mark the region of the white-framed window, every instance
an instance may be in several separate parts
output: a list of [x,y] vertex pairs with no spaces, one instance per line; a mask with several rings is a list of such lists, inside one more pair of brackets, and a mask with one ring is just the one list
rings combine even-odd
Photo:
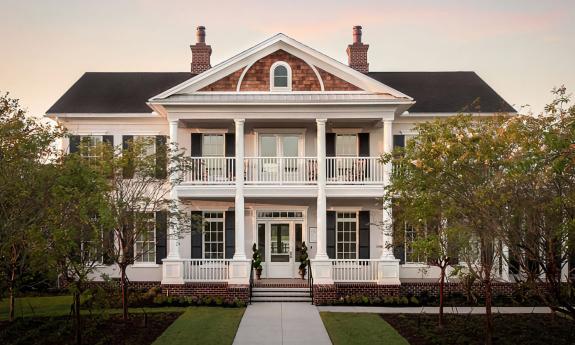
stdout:
[[83,158],[90,160],[97,160],[101,158],[101,153],[96,150],[97,146],[103,143],[103,135],[81,135],[80,138],[80,142],[82,146],[82,150],[81,154]]
[[145,135],[134,135],[133,138],[134,141],[138,141],[142,146],[142,154],[144,157],[148,157],[156,154],[156,138],[155,136]]
[[202,136],[202,155],[206,157],[225,157],[225,134],[217,134],[203,133]]
[[146,219],[142,221],[141,225],[143,228],[137,231],[134,246],[134,251],[135,259],[136,263],[156,263],[156,230],[155,217],[154,213],[146,213]]
[[335,144],[336,156],[341,157],[354,157],[358,155],[358,143],[357,134],[337,134],[336,137]]
[[[84,262],[92,262],[98,264],[102,264],[104,261],[104,232],[103,228],[99,228],[97,233],[93,234],[95,238],[84,238],[81,242],[81,252],[84,257]],[[95,216],[91,218],[94,223],[98,222],[98,218],[99,217]]]
[[292,85],[292,74],[290,66],[285,62],[281,61],[277,61],[271,66],[270,71],[270,91],[291,91]]
[[417,238],[417,231],[413,226],[406,222],[404,222],[404,259],[405,263],[420,263],[419,257],[415,255],[413,245],[414,242]]
[[224,212],[214,212],[206,211],[208,212],[203,212],[204,226],[203,246],[204,246],[203,254],[205,259],[223,259],[224,257],[225,242],[224,229]]
[[358,250],[358,219],[357,212],[336,212],[336,259],[356,259]]

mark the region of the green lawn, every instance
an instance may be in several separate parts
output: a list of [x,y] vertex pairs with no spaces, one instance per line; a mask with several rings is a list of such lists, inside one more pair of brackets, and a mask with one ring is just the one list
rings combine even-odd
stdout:
[[224,308],[202,307],[194,307],[189,309],[176,320],[152,345],[205,344],[224,345],[232,344],[241,319],[245,310],[244,308]]
[[320,315],[331,339],[334,345],[375,344],[398,345],[409,345],[409,343],[392,327],[377,314],[365,313],[339,313],[321,312]]
[[[31,297],[17,298],[15,314],[16,317],[30,317],[34,316],[38,317],[57,316],[64,316],[69,314],[72,301],[72,296],[51,296],[49,297]],[[181,307],[160,307],[158,308],[145,308],[146,313],[171,312],[183,311],[187,308]],[[7,298],[0,301],[0,321],[7,320],[9,311]],[[142,312],[142,308],[130,308],[130,313],[138,313]],[[107,313],[121,313],[121,309],[109,309]],[[89,314],[89,311],[83,309],[82,314]]]

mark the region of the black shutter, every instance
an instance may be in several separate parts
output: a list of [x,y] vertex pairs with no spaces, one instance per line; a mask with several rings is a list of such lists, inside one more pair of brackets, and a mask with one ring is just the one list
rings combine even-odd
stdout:
[[69,153],[76,153],[79,151],[81,138],[79,135],[71,135],[69,138]]
[[114,230],[110,230],[108,231],[104,231],[103,236],[103,264],[106,265],[112,265],[114,262],[113,258],[110,254],[115,252],[113,246],[115,245],[114,238],[115,234]]
[[202,155],[202,134],[200,133],[192,133],[191,136],[191,156],[194,157],[201,157]]
[[156,151],[156,159],[155,174],[156,178],[161,179],[165,179],[167,176],[167,165],[168,161],[167,152],[167,137],[162,135],[158,135],[155,139]]
[[336,211],[326,211],[326,248],[327,254],[330,259],[336,259],[336,253],[335,249],[336,243]]
[[127,262],[133,262],[134,258],[134,246],[135,242],[134,237],[134,222],[133,215],[132,217],[131,215],[127,217],[127,222],[128,223],[123,226],[123,237],[125,241],[127,244],[127,248],[126,254]]
[[192,211],[191,214],[192,218],[191,237],[191,259],[199,259],[203,258],[202,238],[203,236],[203,226],[202,211]]
[[234,257],[235,251],[235,211],[226,211],[225,214],[225,259],[230,259]]
[[[358,149],[360,157],[370,157],[370,138],[369,133],[358,133]],[[369,163],[370,163],[368,159],[359,159],[357,164],[358,164],[357,170],[359,175],[363,175],[364,178],[369,178],[369,174],[370,168]]]
[[393,135],[393,148],[400,147],[402,148],[405,147],[405,136],[403,135]]
[[[127,153],[131,151],[133,142],[133,136],[131,135],[123,135],[122,138],[122,146],[123,152]],[[123,168],[123,178],[128,179],[133,178],[134,172],[134,168],[132,160],[130,159]]]
[[104,143],[111,146],[112,148],[114,145],[114,139],[113,135],[105,135],[103,136],[102,137],[103,143]]
[[370,259],[370,211],[360,211],[359,214],[359,259]]
[[405,264],[405,249],[403,244],[399,244],[401,245],[395,245],[393,248],[394,256],[396,259],[400,259],[400,264]]
[[[228,157],[235,157],[235,133],[226,133],[225,136],[225,156]],[[235,161],[232,161],[226,160],[226,175],[229,180],[233,180],[233,178],[235,175]]]
[[156,264],[162,264],[162,259],[166,258],[167,254],[167,231],[168,221],[167,217],[168,215],[166,210],[156,212]]
[[[335,157],[335,146],[336,134],[334,133],[326,133],[326,157]],[[335,176],[335,160],[328,160],[326,166],[327,179],[332,178]]]

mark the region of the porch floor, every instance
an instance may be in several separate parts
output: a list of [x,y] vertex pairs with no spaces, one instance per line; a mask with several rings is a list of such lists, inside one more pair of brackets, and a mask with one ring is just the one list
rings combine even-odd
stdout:
[[307,279],[287,278],[263,278],[259,280],[255,279],[254,282],[254,287],[259,288],[305,288],[309,287]]

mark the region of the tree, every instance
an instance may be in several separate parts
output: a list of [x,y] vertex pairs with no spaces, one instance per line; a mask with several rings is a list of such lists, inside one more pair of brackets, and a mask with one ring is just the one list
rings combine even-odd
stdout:
[[108,186],[106,178],[92,167],[90,163],[75,153],[59,158],[57,162],[44,168],[51,171],[50,180],[46,179],[44,183],[49,184],[49,204],[42,222],[43,238],[45,245],[49,266],[52,270],[60,273],[60,278],[66,285],[73,296],[73,308],[74,314],[76,343],[81,345],[81,332],[82,326],[80,310],[80,297],[85,290],[87,283],[95,272],[97,266],[107,262],[103,250],[105,242],[109,241],[109,232],[105,230],[106,220],[108,216],[105,202]]
[[0,97],[0,187],[0,246],[0,269],[8,287],[9,303],[9,321],[14,320],[14,297],[19,288],[19,284],[27,273],[42,269],[44,261],[41,257],[45,252],[37,245],[38,225],[44,214],[47,204],[47,187],[43,180],[48,172],[44,168],[46,163],[50,161],[57,153],[52,143],[63,134],[62,130],[49,124],[45,124],[27,115],[20,105],[18,100],[10,98],[7,93]]
[[[128,267],[141,259],[154,257],[159,264],[163,253],[156,252],[156,247],[166,249],[165,243],[167,236],[180,236],[191,229],[191,221],[189,216],[177,207],[177,201],[171,198],[171,189],[182,181],[182,175],[187,166],[183,153],[174,146],[166,145],[164,136],[161,140],[146,138],[131,140],[122,147],[111,147],[105,144],[94,148],[101,158],[92,162],[108,180],[108,192],[106,196],[106,208],[108,213],[107,228],[111,229],[113,242],[105,248],[105,253],[113,263],[117,265],[120,271],[120,285],[124,320],[128,319],[128,278],[126,272]],[[157,237],[153,239],[153,226],[156,226]],[[167,229],[173,229],[169,235]],[[138,245],[144,243],[152,245]]]
[[[383,157],[383,163],[393,161],[400,170],[396,171],[386,192],[386,200],[417,215],[439,219],[457,232],[457,237],[466,245],[459,248],[459,257],[466,262],[466,270],[480,281],[484,289],[486,309],[486,343],[492,344],[493,323],[491,309],[492,294],[491,283],[497,277],[493,267],[502,254],[497,243],[503,224],[499,209],[505,205],[507,195],[503,194],[499,176],[504,165],[504,158],[510,149],[502,138],[500,130],[509,118],[502,116],[474,119],[470,116],[461,115],[419,124],[414,128],[418,133],[417,137],[407,143],[405,149],[399,154],[388,154]],[[442,239],[438,236],[431,247],[441,248]],[[440,260],[447,256],[437,255]],[[422,222],[430,219],[422,218]]]

